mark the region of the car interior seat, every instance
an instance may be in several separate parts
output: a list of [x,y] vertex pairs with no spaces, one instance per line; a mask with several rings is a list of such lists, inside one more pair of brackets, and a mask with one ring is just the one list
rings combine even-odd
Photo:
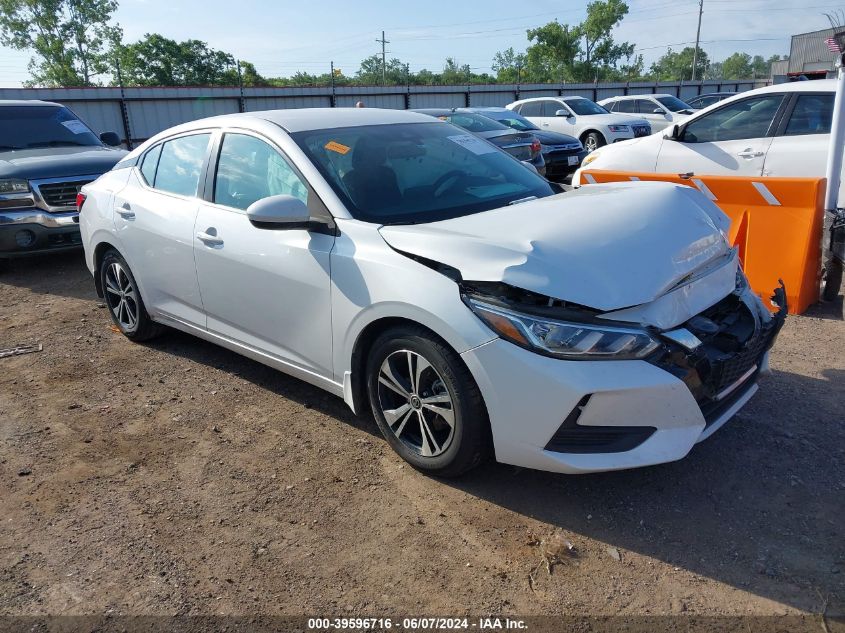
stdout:
[[362,138],[356,144],[353,150],[352,161],[352,167],[343,177],[343,182],[350,194],[355,205],[368,211],[378,211],[388,209],[401,204],[402,196],[394,170],[386,164],[387,158],[387,148],[376,139]]

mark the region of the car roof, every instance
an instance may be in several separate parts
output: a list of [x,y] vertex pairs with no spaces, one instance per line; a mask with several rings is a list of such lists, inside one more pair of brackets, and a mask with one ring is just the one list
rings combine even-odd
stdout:
[[36,106],[40,107],[43,106],[62,107],[62,104],[39,100],[0,100],[0,107],[7,106]]
[[431,115],[403,110],[372,108],[308,108],[258,111],[220,115],[197,120],[171,128],[171,132],[181,132],[211,126],[235,125],[251,120],[266,121],[277,125],[288,132],[297,132],[335,128],[402,123],[431,123]]
[[602,101],[611,101],[624,100],[649,98],[668,97],[673,97],[678,98],[674,95],[667,93],[647,93],[643,94],[621,95],[605,99]]
[[416,108],[409,111],[411,112],[422,113],[431,116],[447,116],[452,114],[456,111],[454,109],[446,108]]
[[834,93],[836,90],[836,79],[821,79],[817,80],[798,81],[776,84],[736,94],[748,95],[749,94],[763,94],[773,92],[830,92]]

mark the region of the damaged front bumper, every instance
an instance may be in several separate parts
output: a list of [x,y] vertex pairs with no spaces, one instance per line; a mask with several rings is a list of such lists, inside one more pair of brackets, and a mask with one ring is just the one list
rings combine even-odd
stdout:
[[769,350],[782,326],[787,312],[784,289],[779,288],[772,299],[778,310],[773,315],[749,289],[742,287],[674,330],[661,334],[662,348],[645,360],[597,361],[567,361],[544,356],[499,339],[465,352],[462,356],[478,382],[488,408],[497,460],[504,463],[558,472],[579,473],[631,468],[673,461],[684,457],[696,443],[710,436],[748,402],[757,390],[756,379],[767,367]]

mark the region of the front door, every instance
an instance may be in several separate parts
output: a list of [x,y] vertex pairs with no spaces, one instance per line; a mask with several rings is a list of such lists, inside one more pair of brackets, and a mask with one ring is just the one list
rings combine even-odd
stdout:
[[784,98],[783,94],[768,94],[736,101],[692,119],[684,127],[682,135],[678,140],[663,139],[656,167],[656,172],[677,173],[694,173],[700,175],[728,175],[761,176],[768,150],[771,144],[775,119],[780,110]]
[[208,322],[208,330],[311,373],[330,378],[332,374],[331,351],[330,253],[335,237],[303,228],[279,230],[255,227],[248,219],[246,210],[253,202],[274,195],[287,194],[300,198],[312,208],[315,194],[280,152],[266,140],[246,133],[225,132],[222,138],[212,191],[200,205],[194,242],[197,275]]
[[116,194],[114,200],[114,221],[126,258],[136,277],[148,309],[153,314],[161,314],[205,328],[205,319],[194,264],[193,242],[194,225],[199,207],[198,185],[204,172],[211,133],[195,133],[174,138],[157,145],[146,152],[138,169],[134,169],[126,188]]

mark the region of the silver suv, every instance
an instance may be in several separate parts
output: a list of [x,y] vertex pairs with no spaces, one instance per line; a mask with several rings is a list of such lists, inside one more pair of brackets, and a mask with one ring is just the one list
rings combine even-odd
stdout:
[[120,139],[115,132],[105,132],[98,137],[71,111],[60,104],[41,101],[0,101],[0,265],[10,258],[45,252],[81,247],[76,202],[76,196],[81,186],[94,180],[114,166],[127,152],[114,147],[120,145]]

